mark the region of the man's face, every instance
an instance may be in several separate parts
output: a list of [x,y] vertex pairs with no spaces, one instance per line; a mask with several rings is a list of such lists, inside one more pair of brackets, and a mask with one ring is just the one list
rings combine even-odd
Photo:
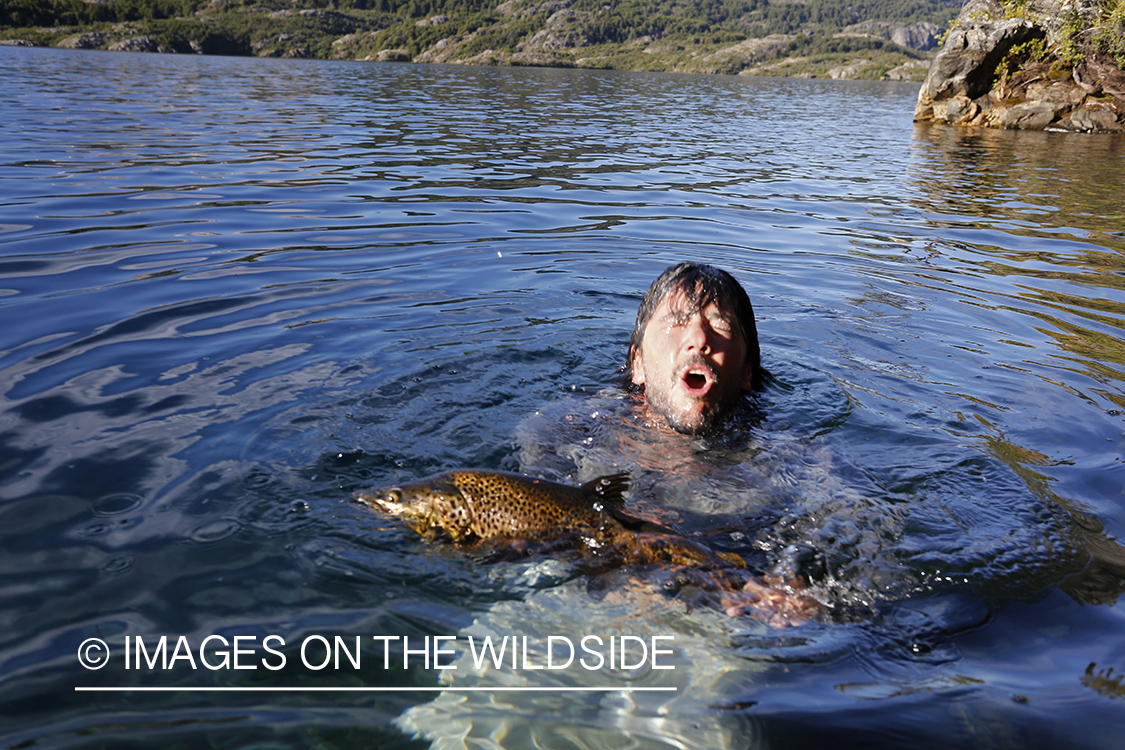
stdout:
[[714,425],[736,402],[742,390],[751,388],[753,371],[746,361],[746,348],[743,335],[734,316],[724,311],[714,302],[696,311],[685,293],[675,289],[660,302],[645,329],[640,349],[633,354],[632,383],[644,386],[647,403],[676,431],[691,434],[702,432]]

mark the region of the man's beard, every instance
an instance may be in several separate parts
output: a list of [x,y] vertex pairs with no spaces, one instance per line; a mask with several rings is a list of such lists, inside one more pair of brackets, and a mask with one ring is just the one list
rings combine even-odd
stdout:
[[[653,389],[650,383],[646,383],[646,400],[652,409],[661,416],[670,428],[682,434],[696,436],[705,434],[712,431],[718,427],[737,402],[737,392],[731,397],[722,398],[713,404],[707,405],[701,413],[677,408],[673,403],[672,396],[680,386],[688,371],[695,369],[706,369],[710,375],[711,385],[710,393],[721,387],[722,382],[716,368],[703,358],[697,355],[689,359],[676,369],[676,373],[671,382]],[[704,400],[687,396],[689,404]]]

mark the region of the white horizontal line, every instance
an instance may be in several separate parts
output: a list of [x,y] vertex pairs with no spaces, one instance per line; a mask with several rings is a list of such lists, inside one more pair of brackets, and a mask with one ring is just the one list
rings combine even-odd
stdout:
[[582,692],[674,692],[679,689],[675,687],[554,687],[531,686],[525,687],[507,686],[485,687],[292,687],[239,687],[235,686],[215,687],[139,687],[117,686],[100,687],[76,686],[75,692],[537,692],[558,692],[563,691]]

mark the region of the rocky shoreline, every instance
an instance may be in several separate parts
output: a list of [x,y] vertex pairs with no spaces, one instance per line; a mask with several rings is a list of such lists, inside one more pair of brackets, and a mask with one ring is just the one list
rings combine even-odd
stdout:
[[1080,132],[1119,132],[1125,129],[1125,74],[1116,58],[1091,43],[1075,41],[1081,27],[1074,20],[1087,24],[1102,20],[1105,4],[1096,0],[1029,0],[1016,18],[997,0],[970,0],[954,23],[919,92],[914,119],[955,125],[1030,130],[1056,130]]

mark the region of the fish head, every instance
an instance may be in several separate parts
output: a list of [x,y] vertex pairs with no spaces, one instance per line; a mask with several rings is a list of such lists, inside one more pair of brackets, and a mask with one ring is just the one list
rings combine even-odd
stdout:
[[431,531],[440,529],[445,531],[455,538],[461,535],[455,526],[458,516],[455,511],[461,504],[461,492],[455,485],[441,474],[414,482],[357,492],[355,497],[358,502],[397,518],[419,534],[426,534]]

